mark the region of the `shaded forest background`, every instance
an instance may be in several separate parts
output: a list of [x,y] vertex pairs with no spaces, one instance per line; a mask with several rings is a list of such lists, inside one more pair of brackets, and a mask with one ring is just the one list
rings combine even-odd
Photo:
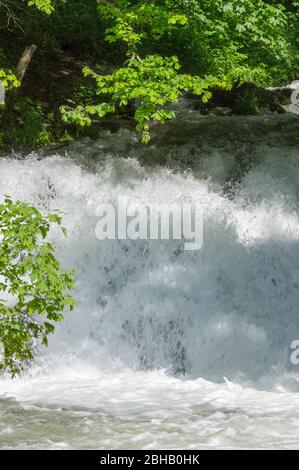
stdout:
[[[93,77],[82,75],[82,69],[87,66],[102,76],[113,73],[128,62],[128,52],[137,45],[138,51],[134,60],[142,60],[148,56],[163,57],[177,57],[183,73],[219,81],[219,86],[211,86],[212,96],[197,105],[205,112],[252,114],[259,113],[264,105],[272,111],[284,112],[281,106],[285,98],[282,93],[274,98],[264,91],[267,87],[287,84],[297,78],[299,51],[298,46],[299,2],[295,1],[228,0],[160,0],[150,2],[97,0],[37,0],[29,3],[24,0],[1,0],[0,5],[0,71],[17,76],[17,66],[25,48],[33,44],[37,46],[20,87],[14,88],[12,81],[7,87],[7,107],[1,114],[0,146],[17,148],[48,145],[53,142],[65,142],[85,136],[96,138],[100,128],[105,122],[100,119],[101,115],[93,116],[91,125],[77,125],[81,118],[76,115],[67,122],[62,118],[61,107],[66,105],[70,109],[80,109],[99,101],[97,88]],[[107,31],[120,23],[120,19],[142,38],[131,46],[123,33],[113,31],[114,38],[107,39]],[[137,103],[130,95],[125,106],[115,106],[113,115],[133,119]],[[146,13],[140,13],[140,5],[146,5]],[[109,9],[117,11],[109,15]],[[154,119],[146,117],[149,122]]]

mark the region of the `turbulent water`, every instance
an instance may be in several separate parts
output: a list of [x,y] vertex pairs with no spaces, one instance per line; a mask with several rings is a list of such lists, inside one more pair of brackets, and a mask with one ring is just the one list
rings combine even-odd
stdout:
[[[48,349],[39,352],[35,361],[21,377],[11,380],[7,375],[0,379],[0,448],[95,448],[99,449],[258,448],[299,448],[299,365],[292,365],[290,344],[299,338],[299,219],[298,208],[299,186],[299,117],[269,115],[253,118],[201,117],[191,112],[156,136],[148,148],[141,147],[127,130],[111,135],[107,132],[97,142],[85,141],[72,145],[64,155],[30,155],[26,159],[15,156],[0,159],[0,192],[35,204],[43,211],[62,209],[68,233],[66,241],[56,229],[50,235],[57,245],[57,253],[65,267],[74,267],[76,271],[75,296],[78,302],[75,313],[68,314],[52,338]],[[118,196],[126,196],[129,202],[147,206],[153,203],[181,203],[192,200],[201,205],[204,216],[204,237],[202,250],[185,252],[182,241],[129,241],[98,240],[95,235],[95,209],[101,202],[116,204]]]

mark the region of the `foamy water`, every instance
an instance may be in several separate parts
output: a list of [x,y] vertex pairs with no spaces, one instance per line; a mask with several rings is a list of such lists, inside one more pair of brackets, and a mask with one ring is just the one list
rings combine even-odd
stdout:
[[[296,147],[262,142],[247,155],[251,163],[235,177],[236,151],[230,144],[234,138],[230,135],[220,149],[205,150],[200,143],[175,148],[176,154],[181,150],[184,163],[188,154],[192,162],[192,171],[169,169],[164,166],[142,166],[136,157],[142,150],[130,150],[128,159],[106,149],[106,141],[75,146],[67,156],[53,156],[41,159],[33,155],[24,160],[12,158],[0,159],[0,192],[35,204],[43,211],[62,209],[68,233],[66,241],[56,229],[50,235],[57,245],[57,253],[65,267],[74,267],[76,271],[75,296],[79,302],[73,314],[68,314],[51,339],[49,348],[41,350],[34,364],[20,377],[13,380],[5,376],[0,379],[0,444],[2,448],[144,448],[299,448],[299,368],[290,362],[290,343],[299,338],[298,302],[299,298],[299,219],[298,214],[299,176],[299,155]],[[192,201],[201,205],[204,215],[204,242],[201,251],[185,253],[182,241],[98,241],[95,235],[95,209],[101,202],[116,204],[118,196],[126,196],[129,203],[147,206],[153,203],[181,203]],[[151,152],[164,158],[165,147],[154,146]],[[123,136],[118,136],[118,146],[124,146]],[[143,151],[147,160],[151,149]]]

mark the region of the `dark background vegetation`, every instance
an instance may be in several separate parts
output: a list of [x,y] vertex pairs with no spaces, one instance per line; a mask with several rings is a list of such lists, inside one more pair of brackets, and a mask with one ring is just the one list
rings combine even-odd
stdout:
[[[97,137],[98,133],[97,126],[83,129],[62,123],[59,107],[65,104],[93,103],[96,98],[94,84],[91,80],[83,78],[81,71],[87,64],[99,73],[107,74],[125,62],[126,47],[121,41],[110,45],[105,39],[105,31],[113,22],[104,18],[98,11],[99,0],[58,0],[54,2],[55,9],[50,16],[34,6],[28,6],[26,0],[2,0],[0,4],[0,67],[7,67],[14,70],[25,47],[31,44],[37,45],[37,49],[20,88],[15,94],[11,107],[1,116],[0,146],[13,148],[39,146],[59,141],[63,142],[84,136]],[[140,47],[140,55],[156,53],[167,56],[177,55],[182,65],[182,71],[201,76],[229,77],[232,83],[232,89],[229,93],[216,90],[210,103],[202,107],[205,113],[228,107],[229,113],[258,113],[265,104],[272,111],[282,112],[283,94],[273,100],[264,91],[267,86],[284,85],[297,78],[298,62],[298,1],[229,0],[225,2],[218,0],[160,0],[150,2],[160,8],[179,11],[187,15],[189,22],[187,26],[174,29],[160,39],[152,35],[148,24],[144,27],[150,31]],[[125,7],[143,3],[134,1],[119,1]],[[125,112],[126,117],[131,117],[130,105]]]

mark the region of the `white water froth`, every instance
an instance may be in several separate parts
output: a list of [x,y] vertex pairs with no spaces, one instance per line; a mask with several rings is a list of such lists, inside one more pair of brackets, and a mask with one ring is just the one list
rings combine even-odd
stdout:
[[[57,229],[51,234],[63,265],[77,270],[75,296],[79,303],[74,314],[68,314],[33,367],[14,381],[4,376],[0,381],[0,395],[8,397],[0,401],[0,446],[5,447],[60,448],[120,448],[297,447],[299,434],[298,395],[299,390],[298,369],[290,363],[290,343],[299,337],[298,305],[299,283],[298,153],[282,154],[277,151],[267,155],[242,178],[233,197],[227,198],[218,183],[161,168],[142,168],[136,159],[107,158],[91,172],[86,165],[58,156],[40,160],[32,156],[26,160],[0,159],[0,192],[33,203],[47,212],[58,208],[65,213],[64,224],[69,232],[65,241]],[[95,236],[95,208],[100,202],[116,203],[118,196],[126,196],[129,203],[148,205],[152,203],[194,201],[201,204],[204,214],[204,243],[201,251],[185,253],[181,241],[98,241]],[[13,413],[19,409],[17,421]],[[17,428],[22,425],[23,435]]]

